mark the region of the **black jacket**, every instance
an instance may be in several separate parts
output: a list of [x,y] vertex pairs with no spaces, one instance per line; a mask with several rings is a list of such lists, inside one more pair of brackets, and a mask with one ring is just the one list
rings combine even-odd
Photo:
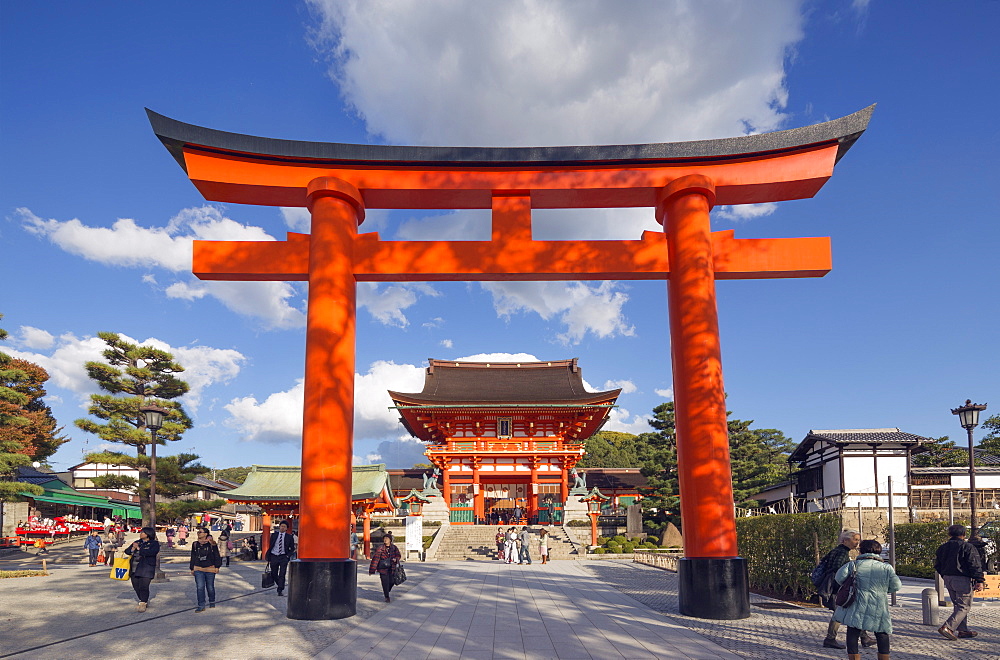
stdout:
[[137,550],[133,553],[133,546],[129,545],[124,554],[130,555],[134,555],[131,570],[131,574],[136,577],[151,578],[155,577],[156,557],[160,550],[160,546],[158,541],[154,539],[147,540],[139,540]]
[[936,550],[935,570],[942,576],[964,576],[980,583],[985,582],[979,554],[973,545],[960,538],[951,538]]
[[[296,549],[294,536],[286,531],[284,539],[284,554],[290,559],[294,554]],[[275,560],[278,556],[273,554],[277,544],[278,535],[282,532],[276,531],[271,534],[267,555],[268,560]]]
[[196,541],[192,546],[189,564],[189,570],[194,570],[195,566],[203,568],[213,567],[218,568],[223,564],[219,551],[219,547],[216,543]]

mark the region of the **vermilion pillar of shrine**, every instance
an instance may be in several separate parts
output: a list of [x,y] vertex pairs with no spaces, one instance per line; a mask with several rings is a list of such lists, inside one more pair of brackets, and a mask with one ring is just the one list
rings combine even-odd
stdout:
[[[715,290],[718,279],[821,277],[832,268],[829,238],[736,239],[733,231],[709,232],[709,212],[714,204],[738,205],[811,198],[823,187],[839,161],[866,130],[873,106],[830,122],[773,133],[691,142],[565,147],[407,147],[300,142],[234,134],[181,123],[148,111],[155,133],[208,201],[311,208],[312,235],[290,234],[285,241],[194,241],[193,272],[204,280],[309,281],[301,494],[300,559],[290,573],[290,618],[338,618],[354,614],[356,567],[347,554],[350,523],[356,281],[667,280],[677,428],[679,481],[685,551],[680,570],[681,612],[714,620],[749,616],[746,565],[737,553]],[[492,209],[492,238],[488,241],[382,241],[377,233],[356,233],[365,209]],[[655,207],[664,232],[645,232],[637,240],[533,240],[531,233],[532,209]],[[567,494],[567,462],[562,477],[563,499]]]
[[300,506],[300,532],[297,561],[291,563],[287,617],[295,619],[319,619],[344,618],[356,614],[357,567],[344,540],[351,522],[356,310],[356,281],[354,275],[354,241],[364,210],[361,194],[350,183],[331,177],[318,177],[309,183],[307,191],[312,220],[309,248],[309,283],[307,319]]
[[692,616],[733,619],[749,617],[748,577],[746,561],[737,552],[734,503],[730,467],[729,440],[721,361],[721,351],[715,288],[715,276],[709,213],[715,202],[715,186],[706,176],[691,175],[672,181],[658,196],[657,215],[666,235],[672,274],[667,285],[678,467],[682,527],[685,531],[685,556],[678,565],[680,613]]

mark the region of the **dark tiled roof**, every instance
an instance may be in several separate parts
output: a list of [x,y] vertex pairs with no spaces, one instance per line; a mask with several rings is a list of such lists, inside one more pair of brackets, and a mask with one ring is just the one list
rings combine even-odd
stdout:
[[21,466],[16,469],[15,481],[40,485],[59,479],[54,473],[48,473],[40,471],[28,466]]
[[207,478],[203,476],[199,475],[190,480],[189,483],[193,485],[202,487],[209,490],[222,491],[230,490],[234,487]]
[[616,399],[621,390],[591,393],[586,391],[576,358],[568,360],[528,363],[494,363],[460,362],[431,359],[426,372],[424,388],[420,393],[402,393],[390,391],[390,395],[396,403],[429,404],[464,403],[589,403]]
[[837,445],[863,444],[861,445],[883,444],[920,445],[933,441],[929,438],[901,431],[897,428],[878,428],[876,429],[845,429],[823,430],[810,430],[806,437],[796,448],[789,457],[789,461],[802,461],[817,442],[822,442]]
[[647,478],[637,469],[589,468],[580,468],[586,476],[586,484],[588,489],[596,487],[603,492],[628,490],[634,491],[647,485]]
[[409,493],[410,490],[416,488],[419,492],[423,487],[423,474],[432,468],[419,469],[415,468],[410,468],[406,469],[388,469],[390,483],[394,492],[398,492]]

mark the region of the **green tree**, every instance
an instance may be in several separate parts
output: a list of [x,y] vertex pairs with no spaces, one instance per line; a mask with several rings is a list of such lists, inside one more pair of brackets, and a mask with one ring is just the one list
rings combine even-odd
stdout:
[[987,419],[982,425],[982,430],[987,433],[980,440],[977,447],[986,452],[994,456],[1000,457],[1000,414],[995,414]]
[[794,443],[780,431],[775,429],[751,429],[752,421],[732,419],[728,421],[730,453],[733,483],[734,500],[738,507],[758,507],[760,502],[749,498],[768,486],[788,479],[788,458],[794,448]]
[[10,369],[17,372],[18,376],[6,381],[0,375],[0,386],[25,395],[27,401],[23,406],[7,402],[0,402],[0,410],[22,417],[27,423],[4,425],[0,426],[0,440],[11,441],[20,446],[19,451],[34,460],[44,461],[55,453],[61,445],[69,441],[68,437],[62,435],[50,407],[43,402],[46,391],[43,386],[50,376],[40,365],[14,357],[9,363]]
[[932,440],[932,442],[923,444],[923,453],[914,454],[912,458],[913,467],[959,467],[968,465],[968,451],[959,447],[946,435]]
[[219,469],[213,471],[213,479],[224,479],[238,483],[243,484],[252,468],[253,467],[248,466],[244,467],[232,467]]
[[[671,522],[680,527],[680,494],[678,488],[676,434],[673,401],[658,405],[653,411],[653,417],[649,422],[655,432],[640,434],[636,441],[642,471],[648,481],[643,493],[644,520],[649,527],[657,529]],[[748,498],[764,488],[787,479],[787,459],[795,444],[776,429],[752,429],[753,420],[729,419],[728,426],[734,497],[734,504],[747,507],[757,506],[757,501]]]
[[600,431],[586,440],[585,445],[586,454],[577,465],[581,467],[594,468],[617,468],[638,467],[640,463],[636,441],[637,436],[628,433],[609,431]]
[[[117,457],[111,463],[129,458],[130,463],[116,463],[136,467],[140,474],[137,490],[144,523],[148,524],[151,512],[148,494],[149,458],[147,452],[151,437],[140,409],[143,405],[154,404],[167,409],[162,428],[157,431],[157,445],[179,440],[184,431],[191,427],[192,423],[179,402],[173,400],[189,391],[189,385],[175,375],[184,371],[170,353],[148,346],[138,345],[123,341],[117,333],[102,332],[97,334],[109,347],[101,353],[106,362],[87,362],[85,366],[89,377],[107,394],[92,394],[88,412],[103,423],[87,418],[75,420],[76,426],[86,432],[97,435],[102,441],[130,446],[137,450],[134,458],[118,452],[105,452],[109,456]],[[103,487],[111,487],[112,479],[102,477]]]
[[[0,507],[5,502],[21,501],[23,497],[20,493],[42,494],[43,489],[36,485],[12,481],[16,468],[30,464],[32,457],[27,454],[20,443],[12,439],[5,438],[6,434],[29,424],[30,420],[21,414],[22,409],[28,402],[28,397],[9,385],[28,381],[29,375],[12,365],[13,359],[7,354],[0,351]],[[4,340],[9,334],[0,327],[0,340]]]

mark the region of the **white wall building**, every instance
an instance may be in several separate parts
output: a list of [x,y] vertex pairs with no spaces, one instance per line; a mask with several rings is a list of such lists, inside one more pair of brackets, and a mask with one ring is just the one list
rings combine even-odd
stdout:
[[889,480],[892,484],[892,504],[903,509],[910,505],[911,459],[930,439],[893,428],[873,429],[811,430],[789,457],[795,479],[795,496],[798,511],[829,511],[852,507],[877,508],[889,506]]

